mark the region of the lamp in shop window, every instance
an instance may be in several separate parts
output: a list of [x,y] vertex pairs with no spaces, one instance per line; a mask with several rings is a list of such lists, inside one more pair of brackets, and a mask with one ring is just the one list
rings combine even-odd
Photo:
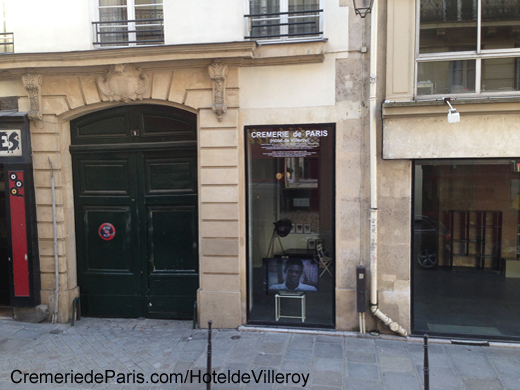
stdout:
[[449,109],[447,117],[448,123],[459,123],[460,121],[460,115],[455,108],[454,109],[450,102],[450,98],[443,98],[443,101],[449,105],[450,109]]
[[355,12],[358,15],[362,18],[365,18],[367,14],[371,12],[374,0],[353,0]]

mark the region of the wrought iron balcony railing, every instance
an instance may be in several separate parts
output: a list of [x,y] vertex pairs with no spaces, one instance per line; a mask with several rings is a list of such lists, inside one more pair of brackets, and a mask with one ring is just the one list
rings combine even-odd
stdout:
[[15,52],[14,51],[14,33],[8,32],[4,32],[6,33],[0,33],[0,54],[11,53]]
[[323,33],[320,29],[322,8],[312,10],[303,10],[284,12],[251,14],[245,15],[247,28],[246,39],[289,39],[298,38],[321,37]]
[[94,32],[94,45],[104,47],[155,45],[164,44],[164,20],[162,19],[147,19],[125,20],[117,20],[93,22]]

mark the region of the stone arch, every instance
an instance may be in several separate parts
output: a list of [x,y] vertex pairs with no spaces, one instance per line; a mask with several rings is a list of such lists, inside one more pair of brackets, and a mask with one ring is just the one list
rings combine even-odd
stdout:
[[[239,205],[241,199],[239,178],[244,176],[243,169],[239,164],[243,151],[242,136],[239,130],[238,67],[227,69],[225,84],[220,81],[220,98],[226,93],[225,107],[220,99],[216,108],[214,103],[215,85],[206,66],[190,68],[160,69],[144,69],[150,80],[150,88],[134,103],[172,106],[198,113],[199,193],[199,227],[200,261],[199,318],[204,324],[211,315],[216,327],[235,327],[241,324],[243,317],[242,308],[245,304],[245,283],[241,281],[240,264],[245,255],[245,242],[239,238],[244,236],[245,224]],[[54,292],[54,258],[49,157],[52,161],[55,175],[58,230],[58,247],[60,291],[59,296],[59,322],[66,322],[71,319],[72,300],[79,294],[77,286],[71,160],[68,148],[70,144],[70,120],[89,113],[134,102],[115,102],[101,92],[96,83],[97,79],[107,74],[106,67],[102,69],[83,69],[70,75],[58,71],[42,76],[40,104],[43,126],[39,126],[36,121],[31,123],[31,135],[33,147],[36,199],[42,285],[41,290],[41,301],[53,308]],[[20,103],[22,110],[33,107],[33,102],[24,97]],[[227,315],[214,316],[222,305],[229,307]]]

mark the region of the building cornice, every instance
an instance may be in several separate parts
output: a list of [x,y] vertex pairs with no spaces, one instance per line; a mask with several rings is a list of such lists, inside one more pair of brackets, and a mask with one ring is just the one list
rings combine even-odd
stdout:
[[24,74],[29,70],[43,74],[59,71],[66,73],[79,73],[95,71],[95,67],[105,67],[109,65],[124,64],[130,63],[145,68],[180,66],[184,67],[195,66],[207,66],[217,59],[228,65],[245,66],[295,64],[323,62],[326,41],[300,42],[280,44],[259,45],[254,41],[201,44],[167,45],[144,47],[119,48],[69,52],[17,53],[0,55],[0,78]]

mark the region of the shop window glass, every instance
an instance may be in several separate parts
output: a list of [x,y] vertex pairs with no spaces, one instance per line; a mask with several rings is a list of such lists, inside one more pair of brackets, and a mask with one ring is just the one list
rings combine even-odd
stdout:
[[420,333],[497,338],[520,338],[520,329],[516,323],[520,315],[520,235],[520,160],[483,160],[456,160],[416,161],[414,173],[415,182],[412,233],[413,330]]
[[335,257],[334,246],[334,146],[335,130],[334,125],[297,125],[299,126],[246,127],[248,219],[248,291],[249,323],[288,324],[292,326],[333,326]]
[[475,92],[475,60],[466,60],[464,61],[448,61],[422,62],[418,64],[418,80],[417,91],[418,95],[431,95],[440,94],[463,93],[470,93]]

